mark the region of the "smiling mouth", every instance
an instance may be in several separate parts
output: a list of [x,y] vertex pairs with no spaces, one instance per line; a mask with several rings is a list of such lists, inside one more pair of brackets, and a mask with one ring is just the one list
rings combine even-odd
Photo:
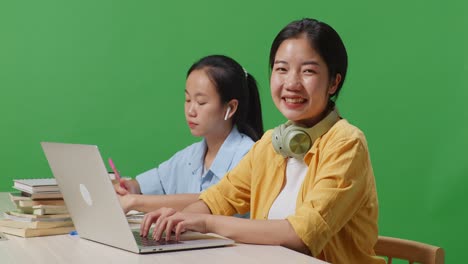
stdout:
[[306,100],[303,98],[285,98],[287,97],[283,98],[284,99],[286,103],[297,104],[304,103]]

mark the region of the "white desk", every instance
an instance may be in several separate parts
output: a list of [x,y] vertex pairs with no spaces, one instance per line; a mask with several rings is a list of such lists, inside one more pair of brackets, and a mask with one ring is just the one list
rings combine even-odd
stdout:
[[[0,241],[0,263],[5,264],[16,263],[45,263],[49,264],[56,263],[147,263],[155,264],[160,263],[188,263],[192,264],[225,263],[241,264],[254,263],[282,264],[297,263],[326,263],[316,259],[280,246],[265,246],[259,245],[237,244],[225,247],[150,254],[140,255],[79,238],[66,235],[51,236],[32,238],[23,238],[10,235],[6,235],[8,239],[7,241]],[[0,193],[0,212],[11,210],[15,207],[9,200],[7,193]]]

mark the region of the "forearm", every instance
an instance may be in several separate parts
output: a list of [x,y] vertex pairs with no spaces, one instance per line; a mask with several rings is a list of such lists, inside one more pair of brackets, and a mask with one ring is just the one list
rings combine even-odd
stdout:
[[148,212],[156,210],[160,208],[165,207],[173,208],[179,211],[186,207],[188,205],[193,203],[197,201],[199,194],[176,194],[172,195],[132,195],[131,199],[132,199],[131,205],[131,209],[143,212]]
[[216,233],[242,243],[273,245],[280,245],[309,255],[311,254],[308,248],[297,235],[291,225],[287,220],[252,220],[226,216],[209,216],[207,219],[207,232]]
[[205,203],[203,200],[198,200],[198,195],[197,197],[197,201],[194,202],[186,206],[182,211],[185,213],[194,213],[207,214],[211,214],[211,212],[209,208]]

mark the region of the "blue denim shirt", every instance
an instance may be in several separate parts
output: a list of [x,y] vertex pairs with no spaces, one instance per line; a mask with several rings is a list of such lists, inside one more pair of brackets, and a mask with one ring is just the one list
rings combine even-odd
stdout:
[[157,167],[138,175],[136,178],[140,186],[142,194],[166,194],[189,193],[199,193],[217,182],[230,170],[235,167],[252,146],[254,142],[251,138],[244,134],[240,133],[236,127],[234,127],[222,145],[212,163],[211,167],[202,175],[203,169],[203,161],[207,146],[205,140],[193,144],[178,152],[168,160],[162,163]]

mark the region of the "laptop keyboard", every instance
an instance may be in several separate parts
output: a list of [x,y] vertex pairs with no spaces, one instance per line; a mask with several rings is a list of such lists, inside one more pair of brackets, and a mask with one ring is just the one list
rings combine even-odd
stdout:
[[150,246],[156,246],[172,244],[179,244],[183,242],[178,242],[174,240],[171,240],[167,241],[163,238],[160,239],[162,240],[155,240],[150,236],[144,237],[140,236],[139,231],[132,231],[132,232],[137,243],[137,244],[145,247]]

